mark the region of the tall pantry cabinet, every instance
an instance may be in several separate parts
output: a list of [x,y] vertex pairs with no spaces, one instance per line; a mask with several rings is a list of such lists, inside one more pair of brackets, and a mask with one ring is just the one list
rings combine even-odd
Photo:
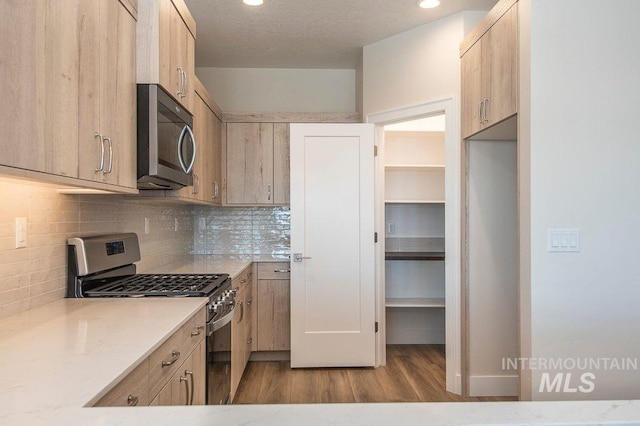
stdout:
[[386,226],[385,257],[386,335],[388,344],[441,344],[445,343],[444,314],[445,277],[444,272],[444,202],[445,154],[444,132],[408,131],[391,131],[385,130],[385,220]]

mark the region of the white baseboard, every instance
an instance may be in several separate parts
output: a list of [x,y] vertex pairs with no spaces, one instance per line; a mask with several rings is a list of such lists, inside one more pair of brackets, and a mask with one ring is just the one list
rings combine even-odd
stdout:
[[519,377],[516,375],[506,375],[504,376],[471,376],[469,380],[469,396],[475,397],[480,396],[519,396]]

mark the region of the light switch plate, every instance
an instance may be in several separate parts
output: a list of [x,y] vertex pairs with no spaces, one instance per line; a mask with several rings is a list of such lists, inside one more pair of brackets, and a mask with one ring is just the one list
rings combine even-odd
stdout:
[[27,219],[24,217],[15,217],[15,248],[22,248],[27,247]]
[[580,233],[579,229],[548,229],[548,241],[547,252],[580,252]]

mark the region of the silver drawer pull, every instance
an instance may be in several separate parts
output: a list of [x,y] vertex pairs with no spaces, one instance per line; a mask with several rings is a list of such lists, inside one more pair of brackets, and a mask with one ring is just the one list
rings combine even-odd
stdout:
[[139,401],[139,398],[135,396],[131,395],[129,395],[127,399],[127,404],[130,406],[137,406]]
[[175,363],[180,357],[180,352],[178,351],[172,351],[172,359],[169,361],[163,361],[161,365],[163,367],[169,366]]
[[289,273],[292,271],[289,269],[282,269],[278,270],[274,270],[274,273]]
[[247,282],[247,280],[246,279],[242,279],[240,282],[240,284],[243,284]]
[[204,327],[202,326],[198,326],[196,330],[191,332],[191,337],[199,336],[204,329]]

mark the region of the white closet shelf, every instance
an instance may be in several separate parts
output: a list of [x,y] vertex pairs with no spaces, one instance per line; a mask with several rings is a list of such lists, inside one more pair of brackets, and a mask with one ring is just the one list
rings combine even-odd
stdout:
[[387,164],[384,168],[388,171],[418,171],[422,170],[426,171],[431,170],[437,171],[438,170],[445,170],[445,165],[437,164]]
[[396,200],[390,199],[385,201],[386,204],[445,204],[445,200]]
[[445,298],[387,298],[385,302],[385,307],[400,308],[445,308]]
[[441,237],[416,237],[410,238],[404,237],[387,237],[385,241],[385,260],[418,260],[445,261],[445,239]]

